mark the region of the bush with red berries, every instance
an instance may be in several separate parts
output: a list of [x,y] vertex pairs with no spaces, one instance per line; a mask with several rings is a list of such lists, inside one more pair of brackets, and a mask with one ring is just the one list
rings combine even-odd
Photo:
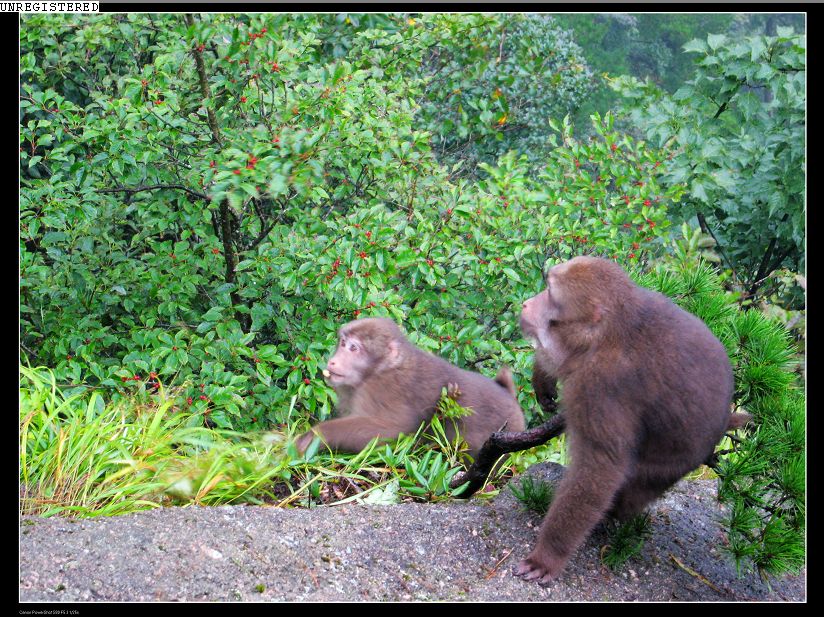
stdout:
[[[167,16],[160,31],[147,15],[31,15],[24,20],[22,47],[24,189],[21,194],[21,279],[22,351],[31,363],[50,365],[65,384],[108,387],[114,396],[155,396],[162,387],[181,385],[179,405],[204,413],[220,428],[247,429],[278,425],[297,418],[328,418],[335,400],[320,374],[341,325],[356,317],[384,315],[401,323],[415,343],[458,364],[493,375],[501,363],[513,367],[530,419],[529,350],[517,327],[520,302],[539,288],[545,262],[587,252],[610,256],[626,264],[645,263],[660,251],[667,206],[679,195],[658,185],[667,156],[613,129],[611,116],[596,120],[594,139],[578,142],[565,122],[549,126],[554,139],[536,176],[534,162],[511,154],[478,168],[479,180],[459,179],[453,166],[439,164],[410,93],[423,84],[410,72],[423,61],[446,20],[483,30],[489,20],[457,15],[401,23],[377,48],[366,31],[349,34],[349,53],[330,55],[321,32],[330,32],[328,16],[238,15]],[[131,46],[143,35],[154,41],[151,54],[136,57]],[[59,51],[62,63],[77,79],[58,79],[50,64]],[[105,33],[107,52],[80,43]],[[128,24],[137,40],[112,25]],[[56,39],[34,35],[45,30],[61,34]]]

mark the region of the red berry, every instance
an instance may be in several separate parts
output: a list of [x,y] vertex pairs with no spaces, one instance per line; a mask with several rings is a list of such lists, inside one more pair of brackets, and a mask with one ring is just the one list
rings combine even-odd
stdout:
[[186,400],[188,405],[190,405],[194,402],[193,401],[192,397],[187,397],[187,399]]
[[238,175],[239,175],[243,172],[240,171],[242,170],[237,169],[233,170],[233,174]]
[[367,253],[363,251],[359,253],[359,257],[361,258],[365,258],[367,257]]
[[241,96],[240,99],[240,101],[245,103],[247,101],[247,97],[243,96]]
[[201,395],[200,394],[199,399],[204,401],[209,399],[208,398],[206,395]]
[[618,150],[617,149],[617,145],[616,144],[612,144],[611,146],[611,150],[614,151]]
[[353,311],[354,316],[358,316],[359,315],[361,311],[357,309]]
[[651,201],[648,199],[646,200],[644,200],[643,205],[645,206],[649,206],[651,205]]
[[309,378],[304,378],[304,384],[309,385],[310,385],[311,381]]

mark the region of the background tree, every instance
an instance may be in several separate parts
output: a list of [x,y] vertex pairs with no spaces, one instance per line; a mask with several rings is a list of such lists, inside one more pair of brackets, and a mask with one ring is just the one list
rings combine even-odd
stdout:
[[670,151],[664,182],[688,185],[689,193],[674,211],[685,220],[695,216],[703,231],[715,237],[725,266],[730,268],[745,297],[753,298],[772,272],[783,265],[797,272],[804,269],[805,138],[805,39],[789,30],[779,30],[779,37],[758,36],[734,41],[723,35],[710,35],[706,41],[694,40],[685,46],[686,51],[697,53],[695,76],[670,96],[652,84],[628,77],[615,79],[612,86],[626,98],[625,109],[632,121],[642,128],[651,140]]

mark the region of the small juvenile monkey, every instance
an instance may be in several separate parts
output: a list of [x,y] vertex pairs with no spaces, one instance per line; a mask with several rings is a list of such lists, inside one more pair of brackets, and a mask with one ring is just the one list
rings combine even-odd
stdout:
[[[456,419],[457,429],[469,446],[469,453],[474,457],[491,434],[502,429],[519,432],[524,429],[523,413],[515,397],[515,389],[509,369],[504,366],[493,380],[476,373],[461,369],[440,358],[415,347],[392,320],[385,318],[362,318],[340,327],[337,348],[323,373],[337,394],[340,417],[320,423],[299,438],[295,444],[302,453],[317,434],[332,449],[348,452],[358,452],[376,437],[386,440],[397,438],[401,433],[410,434],[417,431],[422,422],[431,420],[445,387],[458,404],[472,411],[471,415]],[[445,428],[448,437],[454,438],[456,426],[447,421]]]
[[569,558],[606,514],[622,520],[636,515],[680,478],[709,459],[726,429],[742,426],[749,418],[748,414],[729,414],[734,376],[725,349],[701,320],[681,309],[663,295],[635,285],[618,264],[607,260],[581,256],[551,268],[546,275],[546,290],[524,302],[520,320],[523,334],[534,341],[535,353],[533,383],[542,406],[554,396],[557,380],[563,385],[560,405],[564,418],[571,462],[541,527],[536,548],[517,566],[516,575],[546,583],[560,573]]

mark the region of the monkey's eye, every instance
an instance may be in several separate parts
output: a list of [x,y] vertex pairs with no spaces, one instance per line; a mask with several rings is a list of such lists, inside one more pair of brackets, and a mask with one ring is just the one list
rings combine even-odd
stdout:
[[358,350],[358,346],[354,344],[350,344],[349,346],[349,350],[353,352],[359,351]]

